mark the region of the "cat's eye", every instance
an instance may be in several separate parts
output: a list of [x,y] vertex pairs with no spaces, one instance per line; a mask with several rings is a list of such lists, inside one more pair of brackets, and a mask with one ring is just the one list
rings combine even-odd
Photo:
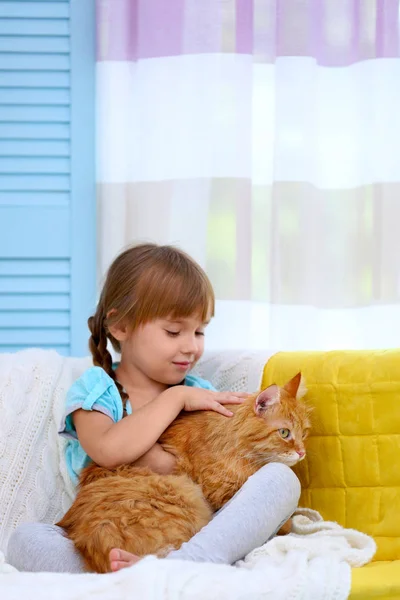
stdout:
[[286,428],[283,428],[278,430],[282,438],[285,439],[289,438],[290,434],[290,430]]
[[309,433],[309,429],[307,429],[303,432],[302,439],[306,439],[308,437]]

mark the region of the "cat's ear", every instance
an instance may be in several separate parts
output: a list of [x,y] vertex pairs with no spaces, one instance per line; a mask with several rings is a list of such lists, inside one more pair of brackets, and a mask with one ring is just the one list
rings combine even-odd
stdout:
[[294,398],[298,400],[304,397],[307,392],[307,388],[306,388],[304,376],[299,371],[283,388]]
[[273,384],[261,392],[257,397],[255,401],[255,411],[257,415],[262,415],[271,406],[280,402],[280,390],[277,385]]

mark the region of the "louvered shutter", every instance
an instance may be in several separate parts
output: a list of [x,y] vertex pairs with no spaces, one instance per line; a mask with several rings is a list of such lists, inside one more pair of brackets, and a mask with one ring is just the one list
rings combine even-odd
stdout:
[[95,25],[94,0],[0,1],[0,351],[13,351],[30,346],[54,348],[64,354],[81,355],[87,353],[87,336],[86,319],[93,307],[95,290],[95,224],[94,137],[94,31]]

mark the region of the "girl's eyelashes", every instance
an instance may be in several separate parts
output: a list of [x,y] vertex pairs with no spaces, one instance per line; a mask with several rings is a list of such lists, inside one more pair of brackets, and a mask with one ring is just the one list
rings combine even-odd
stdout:
[[[172,337],[177,337],[180,333],[181,332],[176,332],[168,330],[165,330],[167,334],[168,335]],[[203,336],[206,334],[202,331],[197,331],[196,334],[198,336]]]

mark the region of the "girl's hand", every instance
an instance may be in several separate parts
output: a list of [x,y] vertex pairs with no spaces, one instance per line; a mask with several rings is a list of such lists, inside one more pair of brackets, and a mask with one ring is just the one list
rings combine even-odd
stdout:
[[224,404],[241,404],[251,395],[244,392],[221,392],[186,386],[177,386],[174,388],[170,388],[171,391],[176,390],[181,396],[183,404],[183,411],[211,410],[217,412],[225,416],[233,416],[234,413],[225,408]]
[[134,466],[141,467],[148,467],[156,473],[164,475],[165,474],[171,474],[175,468],[176,462],[175,456],[164,450],[160,444],[156,443],[153,447],[133,463]]

